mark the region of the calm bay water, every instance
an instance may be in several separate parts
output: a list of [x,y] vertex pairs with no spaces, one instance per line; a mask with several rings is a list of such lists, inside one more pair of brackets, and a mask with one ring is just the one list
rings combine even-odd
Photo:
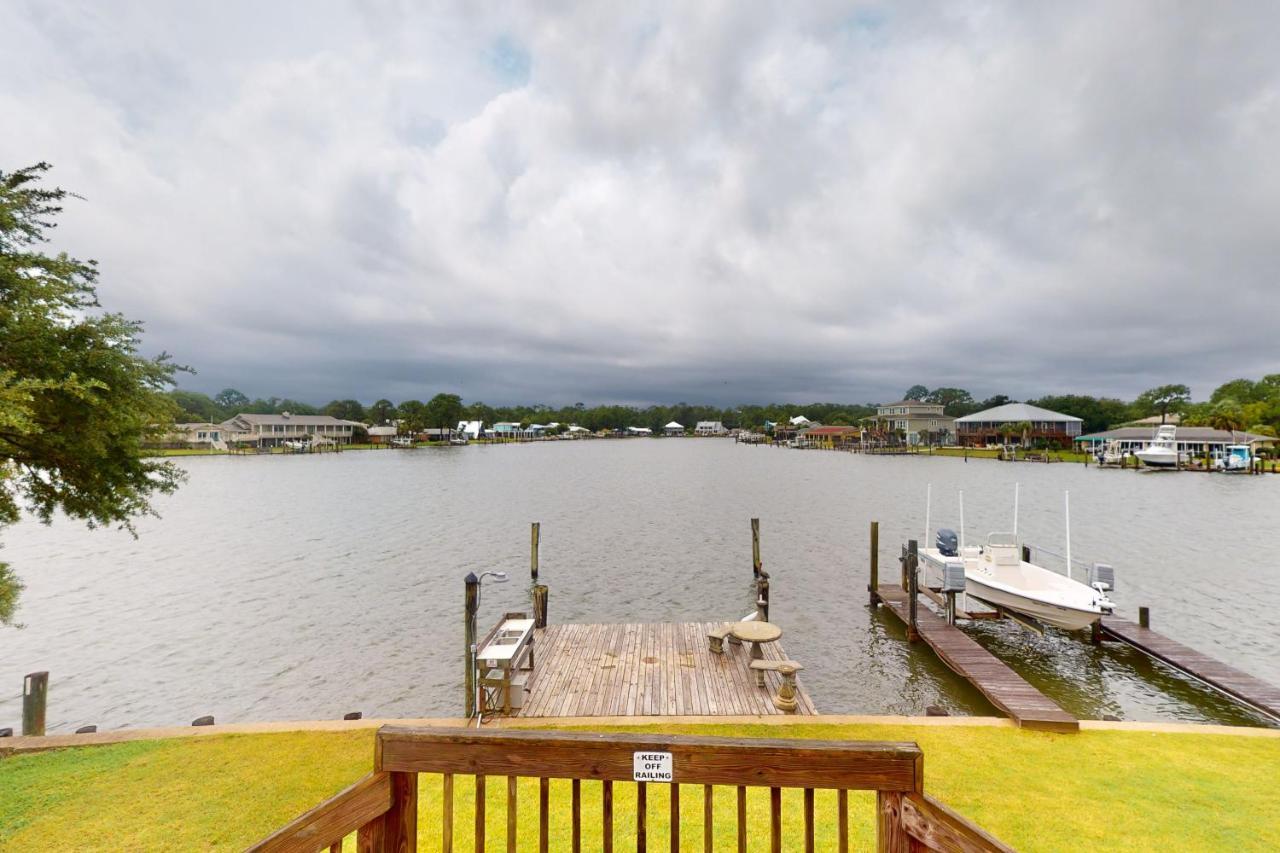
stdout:
[[[994,714],[990,704],[926,650],[910,650],[896,621],[866,609],[868,521],[881,520],[881,572],[896,577],[898,544],[923,534],[925,484],[933,484],[933,526],[958,526],[957,491],[964,489],[969,541],[1010,527],[1014,482],[1022,483],[1020,531],[1025,542],[1063,551],[1063,490],[1071,492],[1073,557],[1114,563],[1120,616],[1151,605],[1155,628],[1275,683],[1280,681],[1280,584],[1263,548],[1280,516],[1280,477],[1226,477],[935,458],[869,457],[735,445],[728,440],[630,440],[345,453],[340,455],[181,459],[191,479],[138,525],[139,537],[67,523],[18,525],[5,531],[5,556],[27,583],[20,614],[24,630],[0,629],[0,726],[20,724],[22,676],[34,670],[50,670],[49,730],[183,724],[206,712],[225,722],[338,717],[350,709],[381,717],[445,716],[461,713],[462,579],[468,571],[507,569],[513,582],[483,588],[482,631],[506,610],[528,609],[528,522],[542,521],[542,581],[550,585],[550,615],[554,622],[689,621],[736,618],[749,610],[752,597],[749,517],[762,518],[763,559],[773,578],[771,614],[791,655],[805,663],[804,682],[822,713],[920,713],[932,703],[966,714]],[[1042,638],[1005,623],[979,623],[966,630],[1048,694],[1081,717],[1259,724],[1260,718],[1120,645],[1092,648],[1082,638],[1052,632]]]

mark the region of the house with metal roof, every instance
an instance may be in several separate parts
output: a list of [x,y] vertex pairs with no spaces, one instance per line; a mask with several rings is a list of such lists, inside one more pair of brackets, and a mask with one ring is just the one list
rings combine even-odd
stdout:
[[672,421],[665,425],[663,429],[664,435],[669,436],[685,436],[685,428],[678,422]]
[[1009,444],[1047,444],[1059,447],[1069,447],[1081,433],[1083,419],[1024,403],[1010,403],[954,419],[955,431],[960,445],[971,447]]
[[695,434],[701,436],[720,436],[727,435],[728,431],[721,421],[698,421],[695,427]]
[[[1179,453],[1197,457],[1222,453],[1227,446],[1247,444],[1255,451],[1262,445],[1270,445],[1277,440],[1273,437],[1241,431],[1224,430],[1207,427],[1180,427],[1176,429],[1175,439]],[[1153,440],[1156,427],[1124,427],[1076,437],[1075,442],[1079,449],[1094,452],[1103,448],[1114,440],[1119,451],[1129,453],[1144,448]]]

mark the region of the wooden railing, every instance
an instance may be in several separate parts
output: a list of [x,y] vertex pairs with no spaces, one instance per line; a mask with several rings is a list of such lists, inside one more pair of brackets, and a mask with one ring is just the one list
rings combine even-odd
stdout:
[[[725,785],[736,792],[736,842],[739,852],[748,849],[748,788],[768,788],[770,846],[780,852],[784,835],[783,788],[803,791],[803,822],[791,822],[787,835],[802,835],[805,851],[815,850],[815,826],[830,827],[831,818],[815,819],[815,789],[835,789],[836,846],[843,852],[849,848],[849,791],[876,791],[876,844],[880,851],[953,850],[1009,850],[997,840],[923,793],[923,754],[915,743],[721,738],[710,737],[423,728],[385,726],[377,732],[374,772],[250,848],[254,851],[341,851],[343,839],[355,832],[358,851],[416,851],[419,831],[418,774],[440,774],[439,815],[423,835],[439,839],[442,851],[454,850],[455,776],[474,777],[474,850],[486,850],[487,777],[506,777],[506,851],[517,851],[520,777],[537,778],[537,844],[540,851],[550,850],[551,779],[571,779],[569,838],[555,841],[553,849],[583,849],[583,779],[601,783],[599,823],[588,817],[593,837],[598,826],[600,850],[613,851],[616,834],[615,803],[623,785],[635,789],[627,794],[629,816],[634,811],[633,830],[623,832],[644,852],[649,834],[648,790],[657,784],[669,788],[667,835],[672,852],[681,850],[681,787],[698,786],[702,790],[702,849],[712,851],[715,840],[714,788]],[[672,782],[636,781],[638,761],[658,775],[670,770]]]

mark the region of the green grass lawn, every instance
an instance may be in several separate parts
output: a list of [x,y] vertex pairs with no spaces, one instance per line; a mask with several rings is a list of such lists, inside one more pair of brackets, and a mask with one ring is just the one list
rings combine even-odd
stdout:
[[[691,726],[631,729],[705,734],[917,741],[925,752],[926,790],[1016,848],[1028,850],[1271,850],[1280,848],[1280,738],[1090,730],[1076,735],[1053,735],[1006,728],[815,724],[783,726]],[[373,730],[214,736],[127,743],[10,757],[0,762],[0,849],[232,849],[260,838],[364,774],[372,766]],[[438,850],[439,777],[421,777],[420,850]],[[520,781],[520,850],[536,848],[537,781]],[[473,787],[460,777],[455,784],[456,849],[471,849]],[[652,784],[649,797],[650,849],[665,849],[669,788]],[[701,789],[682,788],[682,842],[701,850]],[[851,833],[858,850],[873,843],[872,796],[861,794],[850,798]],[[565,849],[569,825],[567,782],[552,783],[551,849]],[[497,846],[505,836],[505,783],[497,778],[488,784],[487,821],[490,844]],[[584,783],[584,849],[599,849],[599,784]],[[617,785],[614,828],[620,842],[634,825],[634,785]],[[833,792],[818,792],[818,849],[830,849],[835,837]],[[733,791],[716,791],[717,848],[733,841]],[[748,815],[756,838],[767,837],[767,792],[752,790]],[[784,804],[787,837],[794,841],[801,821],[800,792],[789,792]]]

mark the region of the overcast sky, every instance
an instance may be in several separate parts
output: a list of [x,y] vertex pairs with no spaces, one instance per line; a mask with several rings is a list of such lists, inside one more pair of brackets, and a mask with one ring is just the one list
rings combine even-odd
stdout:
[[55,247],[101,261],[103,304],[145,322],[147,351],[167,350],[199,370],[183,387],[325,401],[338,397],[409,399],[449,390],[484,402],[885,401],[916,382],[1022,397],[1072,391],[1130,396],[1157,383],[1187,381],[1201,397],[1223,380],[1280,371],[1280,3],[761,4],[737,2],[484,4],[366,3],[0,3],[0,170],[50,160],[55,182],[86,197],[69,205]]

